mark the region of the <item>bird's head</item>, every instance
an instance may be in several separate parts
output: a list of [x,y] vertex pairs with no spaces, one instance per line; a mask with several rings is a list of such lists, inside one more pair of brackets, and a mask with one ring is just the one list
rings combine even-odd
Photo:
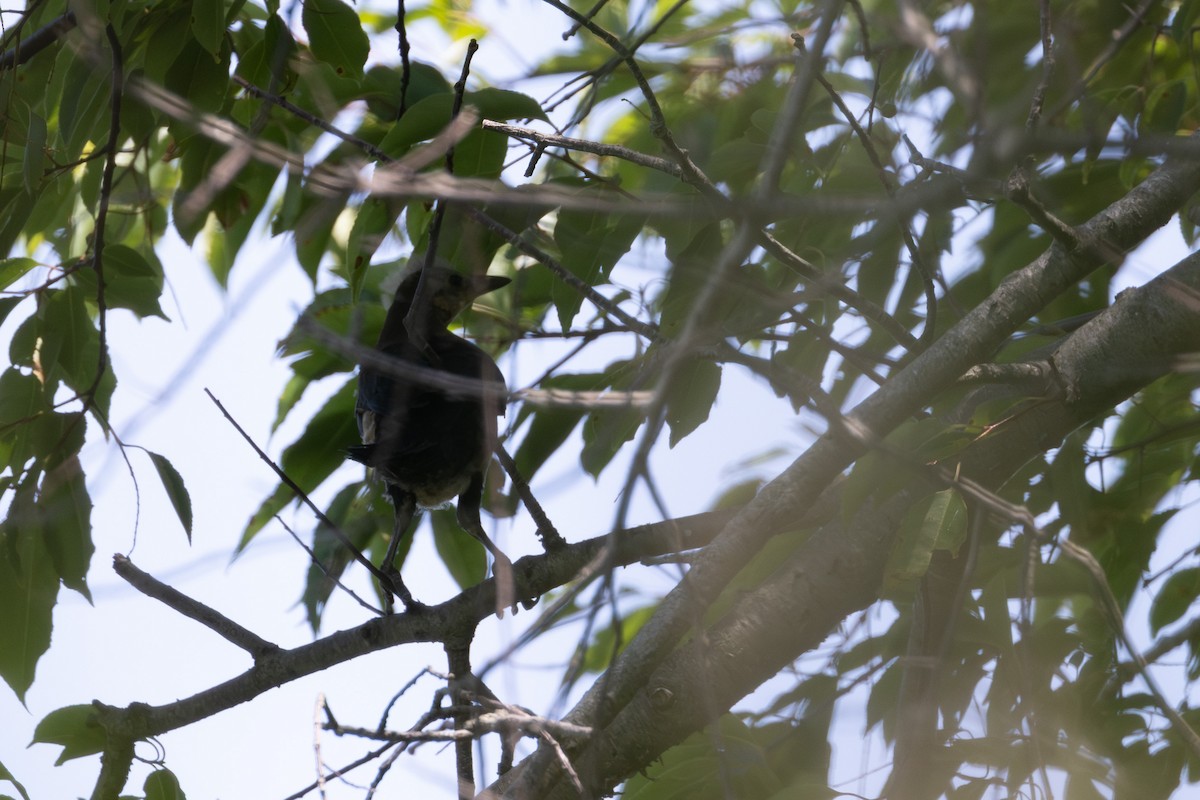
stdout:
[[[421,293],[430,303],[428,322],[430,328],[443,329],[478,297],[507,285],[511,280],[506,277],[483,275],[465,275],[443,267],[431,267],[424,270],[425,285]],[[405,315],[416,298],[423,271],[417,270],[405,277],[397,289],[393,308]]]

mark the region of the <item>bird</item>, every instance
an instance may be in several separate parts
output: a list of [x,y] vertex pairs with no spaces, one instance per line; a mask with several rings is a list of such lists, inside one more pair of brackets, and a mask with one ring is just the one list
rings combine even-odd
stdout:
[[[386,316],[376,350],[394,360],[392,370],[360,364],[357,387],[356,418],[362,444],[349,447],[347,457],[372,469],[384,482],[395,513],[393,533],[381,570],[392,585],[383,587],[388,607],[393,593],[411,611],[423,608],[404,584],[394,564],[397,549],[419,507],[436,508],[457,497],[457,522],[493,555],[499,597],[511,589],[511,563],[484,532],[480,519],[484,475],[497,447],[498,417],[505,415],[506,381],[496,362],[480,348],[448,330],[449,323],[480,296],[509,284],[510,278],[483,274],[465,275],[443,266],[428,266],[407,275],[401,282]],[[410,316],[419,295],[421,303]]]

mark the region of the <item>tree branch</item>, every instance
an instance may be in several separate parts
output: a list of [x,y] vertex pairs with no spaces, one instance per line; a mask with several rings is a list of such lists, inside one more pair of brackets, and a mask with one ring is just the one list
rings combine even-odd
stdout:
[[[160,706],[134,704],[125,709],[103,706],[102,721],[107,729],[123,731],[133,741],[174,730],[216,714],[294,680],[369,653],[412,642],[443,642],[461,637],[495,612],[495,580],[489,579],[442,604],[428,608],[419,615],[399,615],[377,618],[290,650],[264,648],[253,666],[234,678],[176,702]],[[546,554],[521,558],[513,567],[519,597],[537,597],[574,579],[581,568],[602,554],[613,566],[626,566],[652,556],[706,545],[734,513],[722,510],[645,525],[570,544]],[[120,568],[127,571],[132,565],[125,562]]]
[[[625,695],[627,671],[597,681],[609,701],[605,720],[585,746],[566,749],[591,796],[601,794],[653,760],[662,751],[713,720],[707,710],[712,704],[724,710],[803,653],[819,645],[847,616],[875,602],[895,531],[914,498],[900,495],[878,510],[870,502],[848,525],[839,514],[789,555],[778,571],[758,587],[738,594],[730,610],[715,624],[668,654],[645,673],[636,691]],[[1173,354],[1191,352],[1200,338],[1200,254],[1192,255],[1143,288],[1124,293],[1110,312],[1092,323],[1104,332],[1079,329],[1054,356],[1061,371],[1092,376],[1085,398],[1062,395],[1041,405],[996,435],[979,440],[962,455],[961,475],[997,488],[1028,459],[1061,441],[1068,433],[1168,371],[1149,374],[1139,366],[1147,361],[1165,366]],[[554,754],[543,748],[491,788],[502,797],[574,799],[573,790],[556,775]],[[758,501],[746,507],[713,544],[721,542]],[[1113,364],[1112,342],[1132,343]],[[821,503],[840,506],[832,491],[822,495]],[[579,725],[579,705],[566,719]],[[602,717],[594,705],[588,710],[593,719]],[[1095,371],[1094,364],[1104,362],[1110,369]]]
[[[1112,252],[1125,252],[1167,222],[1200,183],[1200,163],[1184,159],[1171,159],[1123,197],[1077,229],[1081,245],[1074,253],[1054,244],[1037,260],[1007,277],[994,292],[849,415],[848,424],[825,435],[774,480],[767,484],[698,558],[689,574],[670,592],[647,623],[567,717],[570,722],[606,729],[627,705],[633,703],[682,638],[733,577],[774,533],[816,502],[830,482],[859,456],[971,367],[989,358],[1008,336],[1054,298],[1105,262]],[[519,796],[539,796],[538,788],[553,780],[554,770],[548,753],[534,755],[515,792]],[[1096,387],[1089,387],[1088,397],[1097,396]],[[1072,427],[1084,421],[1072,419]]]
[[118,554],[113,557],[113,569],[118,575],[143,594],[158,600],[179,613],[204,625],[228,641],[250,654],[257,661],[280,651],[279,646],[260,637],[206,605],[197,601],[139,569],[124,555]]

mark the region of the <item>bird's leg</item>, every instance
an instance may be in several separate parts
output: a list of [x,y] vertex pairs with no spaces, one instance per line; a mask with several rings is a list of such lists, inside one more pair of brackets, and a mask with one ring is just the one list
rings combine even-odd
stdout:
[[394,529],[381,568],[387,580],[382,587],[385,593],[387,610],[391,612],[391,596],[399,597],[408,611],[416,610],[424,605],[415,600],[403,582],[399,570],[395,567],[394,562],[400,542],[405,535],[416,511],[416,500],[413,494],[393,484],[388,484],[387,491],[394,507]]
[[468,533],[481,542],[493,557],[493,571],[496,582],[496,604],[498,615],[507,607],[516,607],[515,586],[512,561],[491,540],[485,532],[480,520],[480,509],[483,491],[483,474],[480,470],[473,475],[467,488],[460,494],[457,510],[457,519],[460,526]]

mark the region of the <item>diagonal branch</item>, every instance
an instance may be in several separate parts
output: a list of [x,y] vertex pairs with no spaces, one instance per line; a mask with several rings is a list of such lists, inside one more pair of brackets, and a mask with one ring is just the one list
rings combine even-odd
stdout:
[[[647,623],[567,717],[568,721],[604,729],[638,696],[690,628],[694,619],[708,608],[733,577],[776,532],[817,501],[826,487],[854,460],[971,367],[988,359],[1010,334],[1053,299],[1107,261],[1109,253],[1127,251],[1167,222],[1200,183],[1200,163],[1185,159],[1170,159],[1130,192],[1077,229],[1081,246],[1071,253],[1055,243],[1037,260],[1008,276],[993,293],[851,413],[846,426],[827,433],[755,497],[697,559],[690,573],[670,592]],[[537,796],[536,788],[553,780],[551,757],[539,752],[529,761],[517,791],[520,796]]]
[[[590,796],[600,795],[657,757],[660,752],[713,721],[707,708],[726,709],[799,656],[819,645],[847,616],[875,602],[895,532],[914,498],[903,493],[879,508],[868,502],[852,522],[839,514],[786,557],[778,570],[761,585],[736,595],[729,611],[709,628],[669,651],[650,669],[637,676],[637,691],[625,694],[629,668],[604,685],[608,706],[588,709],[596,733],[586,744],[567,751]],[[984,494],[1001,485],[1030,458],[1172,369],[1173,355],[1192,352],[1200,338],[1200,255],[1195,253],[1143,288],[1124,293],[1108,314],[1072,335],[1054,357],[1065,374],[1090,375],[1085,397],[1061,393],[994,436],[982,439],[964,453],[956,483]],[[502,797],[566,799],[576,797],[568,781],[556,774],[556,755],[543,748],[491,788]],[[710,559],[744,517],[757,510],[760,521],[772,517],[757,500],[748,505],[703,555],[683,585],[691,584],[696,573],[711,567]],[[788,499],[769,486],[779,513],[795,512]],[[824,491],[819,502],[840,509],[837,489]],[[647,645],[636,640],[628,646],[646,659]],[[578,706],[565,720],[578,725],[583,717]],[[926,473],[936,483],[952,473]],[[1114,344],[1125,346],[1114,363]],[[1146,335],[1148,320],[1154,335]]]

